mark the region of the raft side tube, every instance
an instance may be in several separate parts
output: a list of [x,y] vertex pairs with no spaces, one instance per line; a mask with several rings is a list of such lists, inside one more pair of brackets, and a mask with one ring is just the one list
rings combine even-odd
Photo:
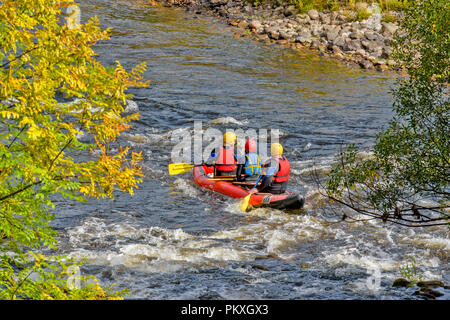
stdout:
[[[211,172],[211,168],[203,166],[199,166],[193,168],[193,177],[196,184],[202,187],[219,193],[234,198],[244,198],[249,194],[248,190],[243,188],[228,181],[210,180],[212,178],[207,176],[207,172]],[[250,197],[249,204],[254,207],[268,207],[276,209],[299,209],[303,207],[305,200],[301,195],[289,192],[281,194],[259,193],[255,193]]]

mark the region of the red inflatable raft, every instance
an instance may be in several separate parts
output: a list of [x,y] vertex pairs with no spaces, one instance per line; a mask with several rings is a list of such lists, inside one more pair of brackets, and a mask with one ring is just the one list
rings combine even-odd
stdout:
[[[220,177],[213,178],[211,173],[214,171],[213,167],[199,166],[193,167],[193,177],[196,184],[202,187],[222,194],[234,198],[244,198],[249,194],[248,190],[253,187],[255,182],[251,183],[244,183],[229,181],[222,181],[218,180]],[[249,201],[249,205],[253,207],[269,207],[279,209],[299,209],[303,207],[304,203],[304,198],[299,194],[286,192],[282,194],[258,193],[252,194]]]

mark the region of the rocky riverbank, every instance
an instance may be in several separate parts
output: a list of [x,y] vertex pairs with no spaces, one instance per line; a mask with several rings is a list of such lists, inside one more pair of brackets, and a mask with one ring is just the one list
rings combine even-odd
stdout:
[[[365,69],[375,69],[381,71],[397,68],[396,62],[390,58],[391,52],[390,42],[399,26],[394,22],[387,22],[376,5],[369,6],[365,3],[357,3],[366,14],[367,18],[361,21],[351,21],[356,19],[356,12],[344,10],[336,11],[323,11],[311,10],[300,15],[295,7],[278,3],[270,3],[255,5],[243,0],[160,0],[164,5],[184,7],[189,11],[199,14],[207,14],[215,16],[236,28],[234,33],[234,37],[250,37],[267,44],[277,44],[297,49],[308,48],[318,51],[320,55],[334,57],[348,64],[357,65]],[[399,13],[391,12],[388,17],[397,17]]]

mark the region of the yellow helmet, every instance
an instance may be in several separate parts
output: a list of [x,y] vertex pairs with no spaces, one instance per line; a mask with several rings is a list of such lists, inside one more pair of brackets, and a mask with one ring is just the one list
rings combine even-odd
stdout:
[[273,156],[278,155],[282,155],[283,153],[283,148],[281,144],[277,143],[273,143],[271,146],[271,155]]
[[223,143],[227,144],[231,144],[235,143],[237,138],[235,133],[233,132],[226,132],[223,136]]

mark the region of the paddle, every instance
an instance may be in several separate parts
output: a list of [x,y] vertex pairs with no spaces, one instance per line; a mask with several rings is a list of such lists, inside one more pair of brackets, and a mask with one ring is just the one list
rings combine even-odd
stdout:
[[[172,163],[168,165],[169,174],[172,175],[182,174],[187,172],[194,167],[198,166],[202,166],[204,164],[192,165],[194,164],[180,163]],[[235,176],[217,176],[214,178],[209,180],[218,180],[216,181],[223,180],[231,180],[235,179]]]
[[172,163],[168,165],[169,174],[171,175],[175,175],[180,174],[187,172],[191,169],[196,166],[201,166],[204,164],[192,165],[194,164],[180,163]]
[[[252,194],[250,192],[242,201],[240,206],[242,211],[247,212],[248,207],[250,198]],[[260,175],[256,183],[252,189],[257,187],[258,184],[260,180],[263,175]]]

